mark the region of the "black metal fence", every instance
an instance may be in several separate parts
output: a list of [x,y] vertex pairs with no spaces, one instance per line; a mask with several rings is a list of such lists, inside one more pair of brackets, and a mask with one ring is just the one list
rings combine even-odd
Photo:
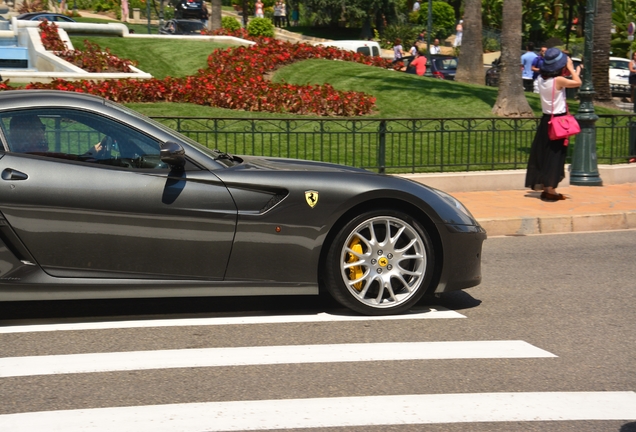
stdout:
[[[448,118],[406,119],[250,118],[152,117],[158,121],[209,147],[235,154],[283,157],[329,162],[364,168],[382,173],[469,171],[525,168],[539,118]],[[636,115],[601,115],[596,123],[597,160],[599,164],[625,163],[636,155]],[[577,141],[574,136],[570,141],[569,156]]]

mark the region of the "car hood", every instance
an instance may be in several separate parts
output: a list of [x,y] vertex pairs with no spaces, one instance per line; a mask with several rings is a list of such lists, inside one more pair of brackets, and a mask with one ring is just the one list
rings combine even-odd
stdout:
[[262,170],[285,171],[301,171],[324,172],[349,172],[370,173],[363,169],[330,163],[293,159],[241,156],[241,157],[244,161],[240,168],[247,170]]

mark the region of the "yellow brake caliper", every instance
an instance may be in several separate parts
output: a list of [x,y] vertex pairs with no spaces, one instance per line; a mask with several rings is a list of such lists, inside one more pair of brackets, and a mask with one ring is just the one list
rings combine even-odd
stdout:
[[[353,266],[349,268],[349,280],[355,280],[361,278],[363,275],[363,270],[361,266]],[[355,238],[349,243],[349,248],[358,254],[362,254],[363,252],[362,246],[357,238]],[[352,263],[358,260],[356,256],[351,253],[348,253],[346,263]],[[356,290],[361,291],[363,286],[363,282],[361,281],[352,285]]]

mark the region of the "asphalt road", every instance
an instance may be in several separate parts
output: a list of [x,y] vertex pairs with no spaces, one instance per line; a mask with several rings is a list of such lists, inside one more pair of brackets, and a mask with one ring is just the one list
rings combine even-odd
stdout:
[[[130,424],[130,430],[174,430],[160,428],[179,416],[159,422],[162,413],[134,408],[160,405],[192,407],[193,403],[227,402],[223,409],[237,408],[239,417],[248,417],[261,409],[282,419],[307,418],[317,409],[320,419],[317,427],[284,430],[411,431],[636,431],[636,406],[627,409],[631,417],[617,420],[573,420],[563,413],[563,420],[547,421],[540,415],[517,421],[488,420],[451,423],[447,420],[465,412],[460,397],[474,397],[482,412],[496,410],[489,405],[491,394],[535,396],[559,414],[569,411],[557,404],[564,399],[584,395],[593,408],[633,401],[636,388],[636,230],[615,232],[492,238],[486,241],[483,254],[483,284],[476,288],[425,300],[419,306],[440,309],[441,319],[418,319],[419,315],[398,320],[350,319],[328,298],[291,297],[287,298],[217,299],[0,304],[0,430],[16,430],[10,414],[60,410],[64,415],[75,415],[79,409],[133,407],[131,421],[120,411],[107,412],[107,419]],[[366,361],[325,360],[341,344],[372,347],[372,353],[379,353],[383,344],[405,343],[406,353],[418,350],[421,342],[489,343],[515,340],[523,356],[497,355],[498,344],[486,346],[485,352],[462,359],[455,353],[446,358],[410,359],[398,345],[391,345],[390,358]],[[140,360],[141,354],[118,361],[94,356],[87,366],[76,366],[73,357],[37,357],[43,368],[93,367],[97,371],[76,373],[34,372],[26,356],[54,356],[89,353],[127,353],[136,351],[150,352],[150,359]],[[88,411],[91,427],[73,429],[60,419],[20,417],[20,425],[26,430],[122,430],[121,425],[109,427],[102,410]],[[161,361],[166,350],[222,349],[202,352],[203,361],[224,358],[228,347],[238,348],[227,364],[202,367],[183,367],[191,351],[177,351],[176,364],[149,369],[135,367],[136,362]],[[409,411],[409,403],[418,397],[442,419],[438,424],[403,424],[423,410]],[[275,363],[273,347],[314,347],[329,344],[323,352],[310,352],[309,357],[294,362],[294,352],[284,351],[282,362]],[[367,417],[385,418],[386,424],[347,426],[342,423],[352,411],[370,408]],[[29,324],[66,325],[73,323],[86,327],[102,322],[111,322],[102,329],[65,330],[61,327],[42,327],[35,332],[21,326]],[[132,424],[146,415],[158,422],[150,429]],[[316,312],[326,312],[336,319],[314,319]],[[196,416],[188,413],[189,430],[195,430]],[[604,400],[605,395],[616,395],[619,403]],[[466,353],[473,345],[460,345],[459,353]],[[204,405],[207,414],[221,405]],[[265,427],[253,421],[249,426],[260,431]],[[181,320],[187,318],[197,318],[195,326]],[[317,400],[328,405],[317,408],[310,404]],[[263,315],[280,322],[261,322]],[[444,316],[443,308],[449,309],[451,316]],[[222,414],[215,423],[220,429]],[[259,403],[270,401],[263,409]],[[237,320],[254,322],[238,324]]]

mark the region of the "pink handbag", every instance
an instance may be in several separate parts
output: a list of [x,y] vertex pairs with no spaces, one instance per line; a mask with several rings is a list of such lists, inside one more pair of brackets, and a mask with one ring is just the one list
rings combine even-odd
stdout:
[[[569,136],[578,134],[581,130],[576,118],[570,114],[568,106],[566,101],[566,110],[567,114],[562,116],[554,117],[553,112],[550,120],[548,123],[548,135],[550,140],[555,140],[564,139],[564,146],[568,146],[569,142]],[[552,102],[554,102],[555,81],[553,82],[552,97]]]

